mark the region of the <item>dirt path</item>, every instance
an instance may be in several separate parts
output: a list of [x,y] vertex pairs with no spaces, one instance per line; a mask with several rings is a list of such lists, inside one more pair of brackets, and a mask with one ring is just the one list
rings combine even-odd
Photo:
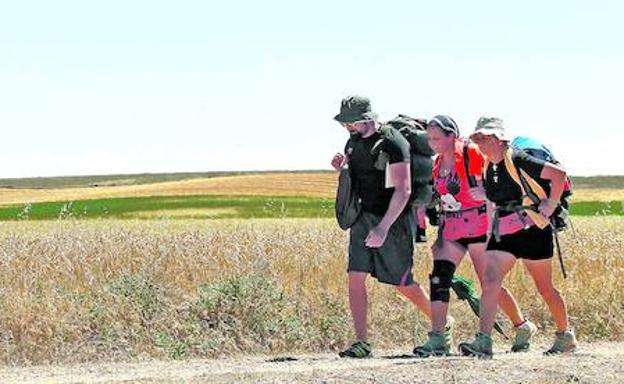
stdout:
[[538,351],[522,354],[497,354],[493,360],[480,360],[458,357],[427,359],[423,360],[404,355],[405,351],[376,351],[376,357],[362,360],[343,360],[332,354],[304,355],[277,358],[273,357],[254,357],[216,360],[164,361],[154,361],[128,364],[108,363],[68,366],[14,368],[6,367],[0,368],[0,384],[51,383],[246,383],[435,383],[537,383],[541,384],[558,383],[624,383],[624,367],[621,363],[624,358],[624,343],[597,343],[582,345],[576,354],[557,357],[543,357]]

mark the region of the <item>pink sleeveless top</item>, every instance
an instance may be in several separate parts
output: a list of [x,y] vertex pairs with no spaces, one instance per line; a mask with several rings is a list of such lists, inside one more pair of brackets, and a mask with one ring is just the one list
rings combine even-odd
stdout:
[[[485,209],[485,200],[475,200],[470,193],[470,186],[466,174],[464,160],[464,143],[457,139],[454,152],[455,160],[455,166],[447,176],[440,176],[439,171],[442,160],[440,155],[436,161],[433,172],[435,189],[439,195],[442,214],[442,235],[445,240],[457,240],[463,238],[470,238],[483,236],[487,233],[488,219]],[[484,157],[475,144],[469,144],[467,150],[469,161],[469,174],[477,178],[481,178],[484,161]]]

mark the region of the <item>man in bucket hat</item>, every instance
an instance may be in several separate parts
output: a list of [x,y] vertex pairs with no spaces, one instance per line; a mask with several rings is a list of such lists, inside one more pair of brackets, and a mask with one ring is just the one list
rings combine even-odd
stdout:
[[348,255],[348,285],[350,309],[354,324],[356,340],[350,347],[339,353],[341,357],[363,358],[371,355],[371,348],[367,336],[367,293],[365,283],[368,273],[382,283],[393,285],[425,314],[430,317],[429,297],[412,276],[413,236],[411,229],[411,217],[408,202],[411,190],[410,169],[410,146],[406,139],[396,130],[390,130],[391,135],[381,135],[376,114],[372,112],[369,99],[361,96],[349,96],[342,100],[339,114],[333,118],[348,130],[350,137],[345,147],[345,154],[337,153],[330,164],[338,171],[348,167],[361,204],[361,212],[350,228]]

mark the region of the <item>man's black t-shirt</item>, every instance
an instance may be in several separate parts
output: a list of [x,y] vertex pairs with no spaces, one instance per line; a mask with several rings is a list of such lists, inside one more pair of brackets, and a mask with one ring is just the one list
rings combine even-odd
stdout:
[[[511,176],[504,165],[504,160],[498,163],[489,163],[488,167],[486,170],[485,187],[487,198],[498,205],[503,205],[509,202],[514,201],[521,204],[522,196],[522,191],[520,187]],[[540,184],[548,195],[550,192],[550,182],[541,178],[541,173],[546,162],[531,156],[521,150],[514,150],[512,156],[512,160],[518,170],[522,169],[532,178]]]
[[358,135],[352,135],[345,148],[345,153],[349,155],[349,164],[354,182],[358,188],[363,210],[381,216],[385,215],[395,188],[385,188],[386,166],[387,162],[391,164],[410,161],[410,147],[408,141],[397,131],[393,130],[384,137],[378,132],[367,138],[363,138]]

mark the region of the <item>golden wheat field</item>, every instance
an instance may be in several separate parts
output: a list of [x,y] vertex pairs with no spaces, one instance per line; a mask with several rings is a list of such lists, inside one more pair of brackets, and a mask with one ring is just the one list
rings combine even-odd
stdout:
[[[238,175],[177,181],[125,186],[106,186],[75,188],[24,189],[8,188],[0,188],[0,205],[18,204],[51,201],[66,201],[86,199],[125,197],[192,195],[263,196],[294,196],[332,198],[335,194],[337,178],[334,173],[268,173],[251,175]],[[575,190],[574,201],[624,201],[624,189],[585,188]]]
[[120,197],[159,196],[192,195],[219,195],[240,196],[244,195],[265,196],[334,197],[336,185],[336,175],[329,173],[270,173],[267,174],[229,176],[147,184],[126,186],[109,186],[82,188],[26,189],[0,188],[0,205],[15,204],[29,202],[57,201]]
[[[334,351],[345,346],[353,338],[346,297],[346,234],[338,229],[332,219],[272,220],[192,220],[114,221],[104,220],[1,223],[0,228],[0,361],[4,364],[73,363],[85,361],[204,357],[264,353]],[[569,278],[563,281],[555,263],[556,281],[567,300],[572,322],[581,341],[624,341],[624,219],[617,217],[575,219],[575,232],[567,232],[562,239]],[[410,346],[426,337],[429,322],[392,289],[370,282],[370,336],[378,347]],[[505,283],[516,295],[525,312],[539,327],[542,340],[550,339],[553,328],[552,321],[523,269],[517,266]],[[458,338],[469,337],[476,328],[476,319],[463,303],[453,302],[452,313],[458,320]],[[428,248],[420,245],[415,252],[415,276],[425,282],[431,266]],[[458,273],[474,278],[469,262],[465,262]]]

